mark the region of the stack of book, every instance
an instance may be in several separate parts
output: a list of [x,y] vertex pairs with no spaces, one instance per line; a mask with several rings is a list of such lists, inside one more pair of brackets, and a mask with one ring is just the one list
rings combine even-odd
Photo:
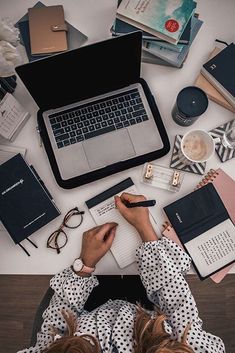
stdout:
[[224,107],[235,113],[235,64],[234,66],[235,58],[235,47],[234,43],[232,43],[222,50],[216,46],[210,56],[208,61],[202,66],[201,71],[196,80],[195,85],[203,89],[207,94],[209,98]]
[[196,2],[191,0],[183,0],[180,5],[176,2],[172,0],[154,0],[150,1],[140,0],[119,0],[115,21],[112,26],[111,30],[112,36],[117,36],[128,33],[132,31],[141,30],[143,35],[143,49],[142,60],[146,62],[171,66],[180,68],[182,67],[191,46],[203,22],[198,17],[195,13]]

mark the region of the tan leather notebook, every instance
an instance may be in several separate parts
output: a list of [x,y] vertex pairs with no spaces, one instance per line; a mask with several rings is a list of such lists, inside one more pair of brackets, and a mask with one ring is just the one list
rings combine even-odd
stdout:
[[[203,187],[205,185],[210,182],[212,182],[224,204],[227,210],[232,221],[235,223],[235,182],[229,175],[220,168],[216,170],[210,170],[196,187],[197,188]],[[179,246],[183,247],[179,239],[177,234],[172,226],[169,222],[165,222],[164,227],[162,234],[178,244]],[[219,283],[226,275],[229,271],[234,265],[232,263],[209,277],[216,283]]]
[[[232,106],[207,79],[200,73],[199,74],[197,77],[194,85],[202,89],[207,94],[208,98],[227,109],[232,110],[230,111],[235,112],[235,108],[232,107]],[[216,46],[210,55],[209,58],[209,59],[213,58],[216,55],[222,50]]]
[[61,5],[52,6],[42,7],[36,8],[36,7],[28,9],[29,23],[30,42],[31,50],[32,55],[47,54],[55,53],[67,50],[68,49],[67,42],[67,33],[66,35],[67,27],[65,22],[63,6]]

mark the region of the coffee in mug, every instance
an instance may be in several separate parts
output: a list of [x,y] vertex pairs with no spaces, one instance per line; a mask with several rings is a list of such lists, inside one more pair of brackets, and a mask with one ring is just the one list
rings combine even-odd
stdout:
[[188,165],[196,163],[200,163],[205,162],[212,156],[215,150],[215,145],[216,141],[209,133],[203,130],[191,130],[184,135],[181,141],[180,152],[180,159],[184,164]]

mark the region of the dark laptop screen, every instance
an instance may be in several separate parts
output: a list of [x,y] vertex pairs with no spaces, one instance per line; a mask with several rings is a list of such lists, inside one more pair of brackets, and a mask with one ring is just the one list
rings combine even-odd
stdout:
[[38,105],[43,110],[62,106],[87,98],[110,91],[137,81],[140,75],[142,36],[141,32],[137,31],[117,38],[112,38],[63,53],[51,56],[47,58],[16,67],[16,71],[24,83],[26,87]]

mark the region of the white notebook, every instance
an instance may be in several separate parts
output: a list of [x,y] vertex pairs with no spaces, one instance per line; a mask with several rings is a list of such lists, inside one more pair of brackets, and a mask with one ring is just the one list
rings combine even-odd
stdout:
[[12,94],[8,93],[7,93],[1,101],[0,104],[0,135],[4,137],[5,139],[9,140],[13,140],[17,134],[23,126],[29,117],[30,115],[23,107],[13,96]]
[[[114,222],[118,223],[118,225],[114,241],[110,250],[114,257],[119,267],[123,268],[135,262],[135,255],[137,247],[142,243],[141,239],[138,233],[135,228],[126,221],[115,207],[114,198],[115,194],[119,196],[124,192],[135,194],[139,194],[139,193],[131,178],[127,178],[118,184],[97,195],[91,199],[85,202],[96,224],[99,225],[103,224],[107,222]],[[153,225],[156,230],[157,227],[155,221],[151,215],[151,220]]]

